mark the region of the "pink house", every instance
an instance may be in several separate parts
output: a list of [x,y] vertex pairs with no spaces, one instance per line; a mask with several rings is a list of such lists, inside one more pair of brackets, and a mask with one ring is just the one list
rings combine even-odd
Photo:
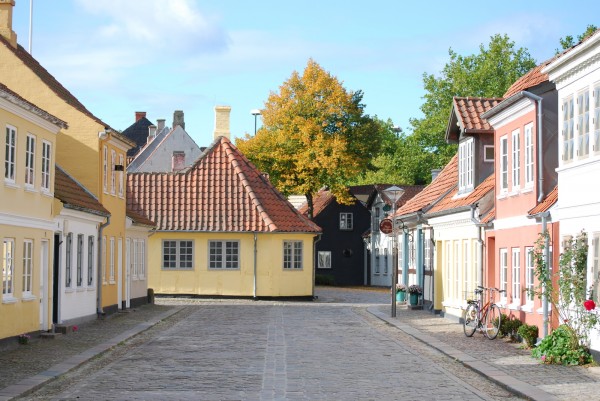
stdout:
[[[543,324],[549,315],[549,306],[530,293],[535,285],[533,250],[541,232],[546,229],[550,234],[549,250],[558,249],[558,224],[552,213],[558,196],[556,168],[558,164],[557,149],[557,93],[555,86],[541,70],[549,62],[545,62],[530,71],[511,86],[500,103],[482,115],[494,127],[495,217],[491,227],[486,233],[486,271],[483,284],[488,287],[496,287],[506,291],[495,299],[505,314],[515,317],[528,324],[538,325],[541,338],[547,333],[547,326]],[[550,252],[547,256],[550,266],[557,266],[558,252],[554,255]]]

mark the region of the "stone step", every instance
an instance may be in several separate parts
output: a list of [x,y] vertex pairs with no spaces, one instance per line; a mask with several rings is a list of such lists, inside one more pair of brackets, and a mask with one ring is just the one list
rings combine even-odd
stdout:
[[39,336],[41,339],[52,340],[61,335],[63,334],[56,332],[53,333],[51,332],[41,332]]

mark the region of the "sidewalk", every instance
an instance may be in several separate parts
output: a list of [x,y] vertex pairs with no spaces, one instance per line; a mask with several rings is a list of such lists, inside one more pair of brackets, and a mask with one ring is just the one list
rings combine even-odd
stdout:
[[477,332],[470,338],[465,336],[461,325],[454,321],[434,315],[429,312],[420,310],[409,310],[404,305],[397,308],[396,318],[390,318],[390,306],[368,307],[369,312],[417,339],[462,363],[476,372],[486,377],[516,394],[532,400],[570,400],[575,399],[600,400],[600,367],[569,367],[543,364],[530,356],[530,351],[523,349],[521,344],[510,343],[500,338],[491,341],[481,333]]

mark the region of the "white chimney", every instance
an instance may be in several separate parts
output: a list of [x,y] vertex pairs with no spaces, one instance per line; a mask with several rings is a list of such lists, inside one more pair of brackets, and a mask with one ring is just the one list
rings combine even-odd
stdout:
[[147,143],[149,143],[153,141],[156,136],[157,131],[157,127],[155,125],[151,125],[148,127],[149,133],[147,139]]
[[432,169],[431,171],[432,181],[435,180],[441,171],[441,169]]
[[157,119],[157,132],[160,134],[165,127],[165,119]]
[[220,135],[230,139],[230,118],[231,106],[215,106],[215,122],[214,139],[217,139]]

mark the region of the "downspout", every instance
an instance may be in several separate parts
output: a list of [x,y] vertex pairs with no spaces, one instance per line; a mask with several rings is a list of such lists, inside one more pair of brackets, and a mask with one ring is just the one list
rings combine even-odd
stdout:
[[256,299],[257,295],[257,232],[253,232],[254,238],[254,245],[253,266],[253,298]]
[[102,306],[102,258],[105,251],[105,245],[103,239],[103,229],[110,224],[110,215],[108,215],[106,222],[100,225],[98,229],[98,241],[99,245],[97,261],[97,314],[99,317],[105,314],[104,313]]
[[543,137],[542,122],[542,98],[527,91],[520,92],[526,97],[537,102],[537,126],[538,142],[537,140],[538,156],[537,164],[538,170],[538,195],[537,202],[541,202],[544,198],[543,181],[544,181],[542,168],[543,164],[543,150],[542,141]]
[[313,243],[313,261],[317,261],[317,263],[313,263],[313,267],[312,288],[312,295],[313,299],[316,299],[315,294],[315,281],[316,269],[318,265],[317,256],[316,246],[319,241],[321,240],[322,236],[322,234],[318,234],[317,238]]
[[484,275],[483,256],[483,250],[484,242],[482,236],[481,229],[489,225],[482,222],[475,217],[475,211],[479,204],[475,204],[471,206],[471,220],[477,228],[477,235],[478,251],[478,256],[477,261],[480,269],[479,276],[479,280],[478,285],[484,287],[483,279]]

